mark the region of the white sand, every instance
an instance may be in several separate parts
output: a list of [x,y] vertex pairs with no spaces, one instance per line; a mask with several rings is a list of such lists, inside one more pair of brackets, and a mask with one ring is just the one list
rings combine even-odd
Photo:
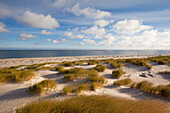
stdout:
[[[14,112],[16,108],[24,105],[32,101],[38,100],[41,98],[53,98],[57,99],[64,98],[66,97],[60,96],[59,97],[59,93],[63,88],[64,86],[82,82],[85,79],[72,82],[64,81],[63,79],[63,75],[59,75],[58,76],[57,71],[53,71],[41,70],[42,71],[37,71],[37,76],[33,78],[29,81],[27,81],[22,84],[4,84],[0,86],[0,112]],[[119,97],[130,99],[159,99],[165,101],[168,105],[170,104],[169,100],[164,98],[164,97],[157,95],[150,95],[137,89],[132,89],[127,87],[123,87],[123,86],[119,87],[113,86],[113,83],[116,79],[109,78],[113,70],[109,65],[106,66],[109,68],[104,71],[106,72],[100,72],[100,75],[106,77],[108,82],[104,84],[104,88],[97,89],[95,92],[93,91],[82,92],[83,95],[93,95],[91,94],[100,95],[105,95],[103,94]],[[152,63],[153,69],[150,71],[148,70],[144,67],[139,67],[134,65],[128,64],[130,65],[123,66],[123,70],[127,73],[122,77],[119,79],[128,78],[129,78],[136,82],[146,80],[153,83],[155,86],[160,85],[165,85],[170,84],[170,76],[168,75],[161,75],[157,73],[160,71],[170,70],[170,64],[164,65],[159,65]],[[40,63],[44,62],[48,60],[50,62],[54,62],[54,58],[56,63],[57,62],[65,60],[73,60],[92,59],[90,58],[98,59],[105,58],[107,57],[106,56],[101,57],[92,56],[94,57],[89,56],[91,57],[72,57],[52,58],[48,58],[24,59],[8,59],[0,60],[1,64],[1,67],[7,67],[11,66],[15,61],[15,65],[27,64],[37,63],[35,62]],[[30,95],[26,92],[29,87],[36,83],[40,82],[45,79],[50,79],[54,80],[58,82],[57,91],[55,92],[49,93],[40,97],[39,96],[35,97]],[[79,67],[87,69],[94,67],[96,65],[85,65],[83,66],[76,66],[74,67]],[[147,56],[141,55],[143,56],[134,56],[136,58],[149,57],[151,56]],[[142,74],[142,73],[147,76],[145,77],[138,76]],[[124,58],[125,56],[116,57],[114,56],[116,58]],[[130,57],[125,57],[128,58],[132,58],[133,56],[128,56]],[[148,74],[154,75],[152,76],[154,77],[149,76]],[[70,68],[74,68],[72,67],[67,67]],[[111,58],[112,57],[108,57],[107,58]],[[34,62],[30,63],[30,61]],[[23,63],[20,62],[22,61]]]

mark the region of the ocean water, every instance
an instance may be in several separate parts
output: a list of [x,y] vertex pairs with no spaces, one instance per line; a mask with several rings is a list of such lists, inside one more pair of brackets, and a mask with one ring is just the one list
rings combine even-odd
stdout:
[[26,58],[43,57],[55,57],[72,56],[94,56],[111,55],[146,55],[163,54],[170,54],[170,50],[0,50],[0,58]]

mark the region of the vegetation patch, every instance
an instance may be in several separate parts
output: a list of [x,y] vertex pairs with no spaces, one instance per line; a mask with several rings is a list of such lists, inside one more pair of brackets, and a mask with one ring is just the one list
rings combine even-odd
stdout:
[[112,73],[111,78],[119,78],[124,74],[126,73],[122,70],[120,69],[116,70],[113,70]]
[[33,95],[40,95],[44,93],[46,91],[55,90],[55,89],[57,85],[57,83],[55,81],[51,80],[43,80],[43,81],[37,84],[32,85],[34,86],[29,87],[28,92]]
[[25,81],[30,80],[33,76],[37,76],[36,75],[35,71],[31,70],[16,70],[17,67],[9,67],[11,68],[6,68],[0,69],[0,83],[13,82],[21,82],[21,83]]
[[96,65],[98,66],[94,67],[94,69],[100,72],[104,72],[106,68],[106,66],[104,65]]
[[165,74],[170,74],[170,71],[163,71],[161,72],[158,73]]
[[143,81],[138,83],[134,83],[130,86],[133,88],[137,88],[147,93],[152,94],[157,94],[161,95],[165,97],[168,97],[169,99],[170,95],[170,84],[165,86],[163,85],[161,85],[154,87],[152,83],[150,83],[147,81]]
[[138,101],[124,99],[115,97],[105,96],[106,95],[100,96],[95,95],[93,96],[78,96],[62,100],[63,101],[46,100],[42,100],[38,102],[33,102],[24,106],[25,107],[18,108],[16,111],[16,113],[92,113],[90,112],[97,113],[163,113],[168,112],[165,104],[158,100],[136,100]]
[[96,70],[91,70],[88,75],[87,80],[87,81],[99,83],[106,83],[107,82],[104,76],[100,76]]
[[111,67],[117,69],[118,68],[122,68],[123,67],[122,63],[120,63],[112,62],[111,65]]
[[132,80],[128,78],[120,80],[114,82],[114,85],[122,86],[123,85],[128,85],[132,83]]

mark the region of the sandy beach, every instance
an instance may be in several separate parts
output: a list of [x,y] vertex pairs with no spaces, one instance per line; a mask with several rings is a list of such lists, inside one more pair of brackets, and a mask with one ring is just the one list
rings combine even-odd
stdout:
[[[42,70],[38,70],[40,71],[36,71],[36,76],[34,77],[30,80],[23,83],[13,83],[1,84],[0,87],[0,112],[4,113],[11,112],[15,112],[15,109],[33,101],[37,101],[45,98],[62,99],[70,96],[63,96],[59,95],[62,90],[65,86],[77,83],[81,83],[83,79],[79,79],[73,82],[65,81],[63,79],[64,75],[62,74],[58,75],[58,71]],[[102,65],[106,65],[107,69],[103,72],[99,72],[100,75],[103,76],[107,79],[107,83],[105,83],[103,88],[100,88],[95,91],[88,91],[82,92],[82,95],[109,95],[113,96],[118,97],[135,100],[142,99],[156,99],[160,100],[164,102],[169,106],[170,106],[170,100],[167,98],[163,97],[159,95],[151,95],[142,91],[138,89],[134,89],[124,86],[114,86],[113,83],[117,79],[112,79],[110,76],[112,72],[114,69],[108,64],[104,64]],[[158,72],[163,71],[170,70],[170,65],[169,63],[165,65],[157,65],[157,64],[153,62],[149,64],[152,65],[152,70],[149,70],[144,67],[140,67],[135,65],[129,64],[130,65],[125,65],[121,68],[126,72],[120,79],[129,78],[133,81],[137,82],[142,81],[147,81],[153,83],[154,86],[162,85],[166,85],[170,84],[170,76],[166,75],[162,76],[163,75],[158,74]],[[61,57],[39,58],[27,58],[5,59],[0,59],[0,66],[1,68],[13,66],[24,65],[29,65],[42,63],[49,62],[75,61],[80,60],[101,59],[115,59],[136,58],[145,58],[159,56],[161,55],[127,55],[125,56],[89,56],[67,57]],[[44,95],[40,96],[33,96],[28,94],[27,91],[29,87],[44,80],[49,79],[58,82],[57,90],[55,90]],[[76,68],[75,67],[86,69],[90,69],[96,66],[97,65],[91,65],[83,64],[85,65],[66,67],[66,69]],[[147,77],[143,77],[139,75],[144,75]],[[164,55],[162,56],[166,56],[168,55]]]

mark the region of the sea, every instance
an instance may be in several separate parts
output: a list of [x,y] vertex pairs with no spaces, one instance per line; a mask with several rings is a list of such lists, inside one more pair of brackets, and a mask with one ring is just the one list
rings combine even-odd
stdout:
[[8,58],[28,58],[45,57],[58,57],[75,56],[95,56],[112,55],[155,55],[170,54],[170,50],[0,50],[0,57],[1,59]]

